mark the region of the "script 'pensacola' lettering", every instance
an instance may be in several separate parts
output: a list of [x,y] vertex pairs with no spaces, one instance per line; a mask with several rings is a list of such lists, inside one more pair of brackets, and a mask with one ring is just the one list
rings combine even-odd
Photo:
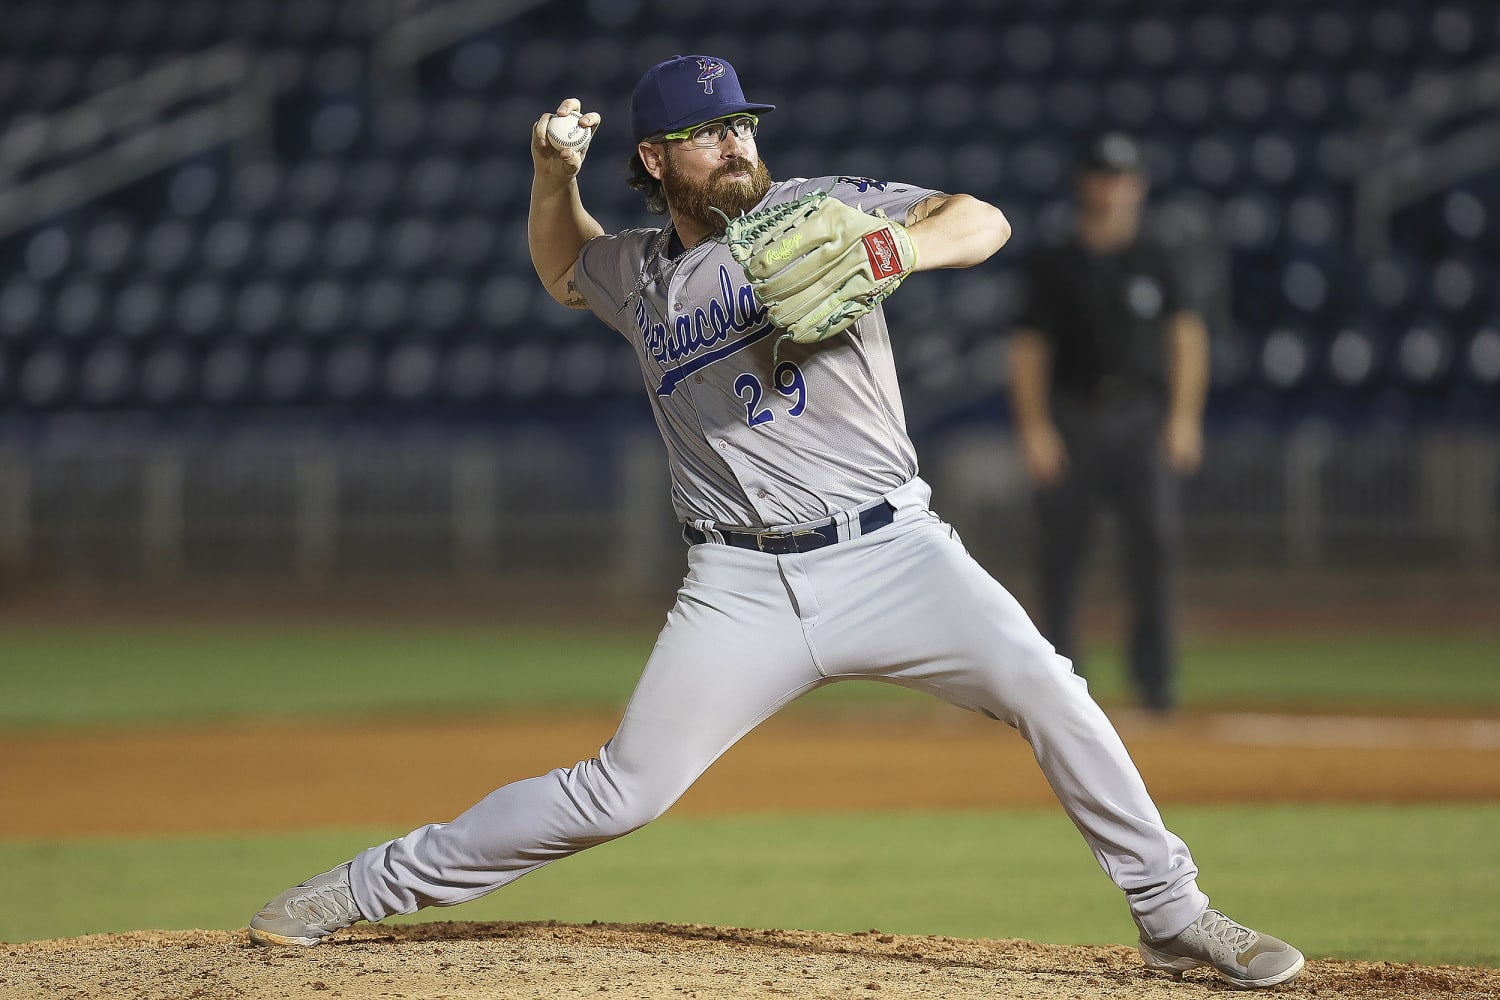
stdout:
[[[718,294],[706,304],[674,318],[670,328],[665,322],[653,322],[642,296],[636,300],[635,317],[646,352],[665,369],[658,394],[668,396],[683,377],[748,346],[775,329],[767,320],[768,311],[755,299],[751,285],[734,282],[726,265],[720,265]],[[750,334],[727,343],[739,334]]]

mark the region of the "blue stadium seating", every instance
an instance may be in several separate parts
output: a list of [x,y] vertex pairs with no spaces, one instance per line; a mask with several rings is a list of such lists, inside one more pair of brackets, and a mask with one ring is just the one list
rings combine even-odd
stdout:
[[375,5],[326,1],[13,0],[0,35],[0,123],[14,129],[187,53],[232,41],[276,64],[285,82],[269,137],[198,156],[0,240],[0,411],[48,414],[87,411],[344,413],[351,407],[411,408],[438,402],[499,410],[552,398],[581,402],[639,393],[629,346],[587,317],[558,307],[537,286],[526,251],[527,131],[536,115],[572,93],[607,116],[584,181],[585,198],[607,228],[649,223],[637,195],[623,186],[627,95],[642,68],[677,51],[713,51],[736,61],[748,89],[783,105],[763,127],[761,149],[777,175],[840,172],[888,176],[994,199],[1016,225],[1012,245],[982,269],[914,278],[889,303],[913,393],[995,392],[994,345],[1017,308],[1025,254],[1066,225],[1072,154],[1083,134],[1120,127],[1142,138],[1158,200],[1207,194],[1230,256],[1232,328],[1217,331],[1215,406],[1279,399],[1461,398],[1461,411],[1494,417],[1500,384],[1500,175],[1492,168],[1395,213],[1389,250],[1371,261],[1353,257],[1352,181],[1363,160],[1357,132],[1423,75],[1491,58],[1500,50],[1500,15],[1490,0],[1274,0],[1227,3],[1204,0],[866,0],[854,25],[846,2],[799,0],[767,31],[761,11],[679,0],[559,0],[436,51],[399,79],[380,68]]

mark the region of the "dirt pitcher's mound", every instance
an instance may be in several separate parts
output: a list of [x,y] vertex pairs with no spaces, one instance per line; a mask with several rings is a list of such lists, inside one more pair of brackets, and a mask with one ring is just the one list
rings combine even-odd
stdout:
[[[0,995],[15,1000],[230,1000],[234,998],[358,998],[496,1000],[582,995],[627,998],[884,998],[890,1000],[973,998],[1181,1000],[1195,996],[1224,995],[1227,987],[1200,970],[1179,981],[1144,970],[1133,950],[1125,947],[1063,947],[1016,940],[979,940],[882,934],[879,930],[850,934],[658,924],[571,924],[543,923],[439,923],[356,928],[315,949],[263,949],[251,947],[241,931],[139,932],[1,946]],[[1321,961],[1274,995],[1322,1000],[1500,998],[1500,970]]]

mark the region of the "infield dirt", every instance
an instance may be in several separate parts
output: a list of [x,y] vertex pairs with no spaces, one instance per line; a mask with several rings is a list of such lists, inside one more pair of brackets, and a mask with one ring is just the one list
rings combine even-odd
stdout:
[[[0,735],[0,785],[26,809],[0,811],[0,837],[101,836],[305,829],[310,816],[327,828],[366,825],[414,826],[450,817],[499,785],[591,757],[612,733],[615,715],[587,715],[218,724],[119,730],[54,730]],[[1491,719],[1327,717],[1239,713],[1183,714],[1166,724],[1118,711],[1115,721],[1155,798],[1162,803],[1492,801],[1500,797],[1500,721]],[[846,810],[989,808],[1056,803],[1025,743],[1006,726],[954,711],[917,715],[783,714],[764,724],[718,761],[673,809],[674,816]],[[267,769],[256,765],[267,745],[287,760],[379,762],[380,782],[351,781],[343,768]],[[969,763],[984,761],[986,780],[976,783]]]
[[[976,940],[869,933],[844,934],[653,924],[560,925],[547,923],[439,923],[386,928],[361,927],[315,949],[257,949],[238,932],[133,933],[1,947],[0,993],[14,1000],[181,1000],[185,998],[389,998],[393,1000],[539,1000],[573,996],[763,1000],[792,996],[809,1000],[860,997],[917,1000],[984,997],[1035,1000],[1174,1000],[1226,994],[1226,987],[1200,970],[1180,980],[1145,970],[1127,947],[1061,947],[1016,940]],[[1326,1000],[1500,998],[1500,970],[1320,961],[1273,995]]]
[[[1061,947],[1024,941],[654,925],[515,923],[436,923],[355,928],[317,949],[269,950],[250,947],[240,931],[139,932],[0,946],[0,996],[10,1000],[225,1000],[232,998],[346,998],[504,1000],[585,995],[630,998],[970,998],[1162,1000],[1224,994],[1227,988],[1203,972],[1178,980],[1145,971],[1129,947]],[[331,826],[418,824],[451,815],[497,784],[573,763],[608,739],[615,718],[603,715],[227,725],[8,734],[0,738],[0,783],[28,808],[0,813],[0,836],[143,835],[210,830],[303,829],[310,814]],[[1165,724],[1120,712],[1117,723],[1159,802],[1495,800],[1500,794],[1500,722],[1480,719],[1384,719],[1246,714],[1185,715]],[[1054,802],[1024,742],[1002,726],[955,713],[887,718],[785,715],[772,720],[723,757],[673,811],[694,814],[857,809],[990,807]],[[1314,960],[1301,980],[1275,994],[1324,1000],[1500,998],[1500,970]],[[380,760],[381,787],[349,780],[335,768],[266,775],[253,761],[268,742],[303,759]],[[977,785],[957,763],[985,759],[992,780]]]

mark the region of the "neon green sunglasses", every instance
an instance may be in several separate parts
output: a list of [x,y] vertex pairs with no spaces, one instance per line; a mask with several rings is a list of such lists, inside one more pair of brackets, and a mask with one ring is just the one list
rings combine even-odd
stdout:
[[758,116],[744,114],[699,125],[676,132],[662,134],[658,140],[681,140],[694,147],[701,148],[712,148],[718,145],[732,132],[738,139],[746,140],[754,137],[758,131]]

